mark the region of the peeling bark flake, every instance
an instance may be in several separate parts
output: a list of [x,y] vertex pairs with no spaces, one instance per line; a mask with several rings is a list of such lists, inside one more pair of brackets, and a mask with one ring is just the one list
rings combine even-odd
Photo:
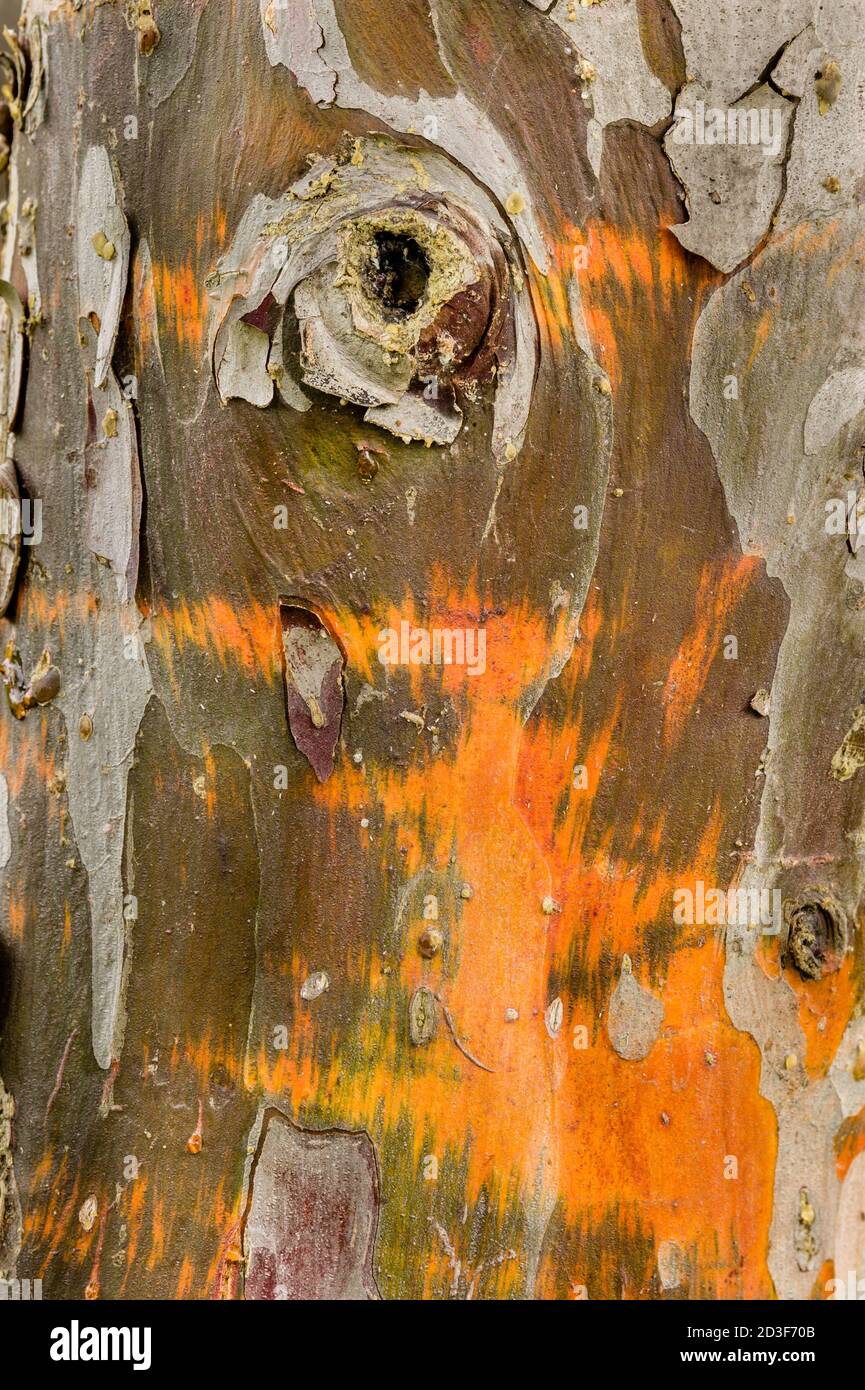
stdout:
[[268,371],[268,358],[270,347],[270,340],[266,332],[240,319],[232,324],[228,332],[225,353],[219,368],[217,380],[220,394],[224,400],[231,398],[242,399],[262,409],[271,403],[274,391],[274,382]]
[[[96,370],[91,366],[87,373],[90,409],[84,473],[85,499],[85,532],[89,548],[98,559],[107,563],[115,575],[119,594],[123,601],[134,600],[138,577],[140,524],[143,501],[143,493],[133,406],[124,396],[113,370],[108,368],[101,389],[96,386]],[[88,363],[95,363],[97,347],[93,328],[86,319],[81,321],[80,332]]]
[[[98,335],[95,366],[95,386],[104,387],[114,349],[128,276],[130,256],[130,232],[123,212],[120,187],[113,170],[108,150],[103,146],[91,146],[85,154],[78,190],[77,249],[79,312],[81,317],[90,319]],[[110,257],[106,257],[105,250],[109,242],[114,247]]]
[[11,1277],[21,1244],[22,1230],[22,1216],[12,1159],[12,1123],[15,1112],[14,1098],[5,1088],[0,1077],[0,1281]]
[[4,869],[9,862],[12,852],[12,846],[9,822],[9,796],[8,783],[5,775],[0,772],[0,870]]
[[20,501],[16,469],[12,459],[8,456],[0,465],[0,617],[6,612],[13,596],[20,559],[22,527]]
[[260,0],[263,30],[268,58],[272,65],[283,63],[318,105],[328,106],[333,103],[336,93],[336,75],[323,58],[321,51],[324,44],[324,34],[316,20],[314,0],[294,0],[289,6],[277,0]]
[[600,172],[604,127],[619,121],[628,120],[652,127],[670,114],[670,92],[651,70],[643,51],[636,0],[606,0],[600,7],[578,5],[572,0],[559,0],[548,11],[549,19],[558,26],[575,46],[578,55],[577,70],[582,79],[584,99],[592,113],[588,134],[595,147],[589,151],[596,174]]
[[281,625],[284,681],[289,727],[297,748],[309,762],[319,781],[325,781],[333,769],[336,746],[339,738],[344,702],[343,670],[344,658],[340,648],[317,616],[308,609],[282,602],[279,611]]
[[685,189],[690,220],[669,228],[682,245],[726,274],[733,270],[751,254],[768,230],[783,188],[783,169],[795,106],[765,84],[729,108],[719,108],[724,137],[711,143],[699,137],[699,124],[715,118],[710,93],[691,83],[677,96],[676,119],[663,142],[673,170]]
[[361,1301],[378,1299],[372,1267],[380,1201],[377,1163],[372,1144],[367,1134],[336,1131],[313,1132],[299,1128],[273,1109],[265,1115],[263,1131],[250,1176],[250,1196],[244,1223],[243,1241],[247,1262],[245,1297],[249,1300],[298,1300]]
[[433,1039],[436,1032],[436,997],[429,988],[423,986],[414,991],[409,1002],[408,1018],[410,1040],[416,1046],[427,1046]]
[[[124,894],[122,866],[126,822],[127,782],[135,751],[135,739],[152,689],[143,643],[148,633],[134,602],[122,600],[115,577],[104,566],[94,565],[93,589],[98,600],[99,621],[86,623],[79,629],[77,651],[81,660],[65,669],[64,688],[58,700],[68,730],[67,781],[69,808],[81,861],[87,872],[92,941],[92,1040],[95,1059],[104,1070],[111,1068],[120,1011],[126,926],[123,909]],[[78,735],[86,716],[89,738]]]
[[25,718],[27,711],[37,706],[48,704],[60,694],[60,673],[52,661],[50,650],[45,648],[28,681],[25,677],[20,656],[11,639],[7,645],[4,659],[0,664],[0,675],[6,687],[7,700],[10,710],[16,719],[21,720]]
[[611,1044],[618,1055],[626,1060],[642,1060],[648,1056],[656,1041],[664,1016],[664,1003],[638,983],[633,974],[630,958],[626,955],[623,959],[619,981],[610,999],[607,1020],[607,1031]]
[[15,288],[7,280],[0,280],[0,300],[3,308],[0,312],[0,446],[0,460],[5,459],[7,455],[9,433],[14,426],[19,407],[22,382],[25,314],[23,305]]

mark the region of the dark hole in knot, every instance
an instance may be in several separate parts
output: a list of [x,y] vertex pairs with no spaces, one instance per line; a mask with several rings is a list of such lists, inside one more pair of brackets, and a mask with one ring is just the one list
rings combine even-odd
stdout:
[[805,979],[819,980],[824,974],[838,969],[846,949],[846,915],[828,894],[816,894],[784,905],[787,927],[786,956]]
[[386,317],[397,318],[407,317],[417,310],[423,299],[430,276],[430,265],[426,255],[418,242],[408,235],[379,230],[374,233],[374,246],[366,274],[366,287],[369,294],[381,305]]

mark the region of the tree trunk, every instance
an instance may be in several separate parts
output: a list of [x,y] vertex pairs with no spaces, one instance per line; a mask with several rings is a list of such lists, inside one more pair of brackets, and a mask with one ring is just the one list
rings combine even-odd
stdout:
[[857,523],[865,513],[862,28],[855,5],[686,0],[26,0],[21,27],[7,41],[8,165],[0,342],[2,663],[8,706],[0,719],[0,1277],[39,1278],[52,1298],[823,1298],[865,1276],[865,1041],[862,949],[865,575]]

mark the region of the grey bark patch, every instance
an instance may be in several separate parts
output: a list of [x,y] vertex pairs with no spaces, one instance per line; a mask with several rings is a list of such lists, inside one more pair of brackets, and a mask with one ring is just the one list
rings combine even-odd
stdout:
[[12,844],[8,818],[9,802],[8,784],[5,776],[0,772],[0,869],[5,868],[11,858],[12,850]]
[[5,1088],[0,1077],[0,1280],[9,1278],[14,1270],[22,1240],[22,1215],[12,1159],[12,1125],[15,1109],[13,1097]]
[[85,447],[85,532],[89,548],[96,557],[108,563],[116,578],[119,593],[123,602],[134,598],[138,577],[140,524],[143,501],[140,464],[133,408],[122,392],[113,370],[107,369],[101,389],[96,386],[95,360],[97,348],[94,331],[88,320],[82,320],[80,327],[88,361],[92,364],[88,369],[89,407],[88,437]]
[[306,1001],[314,1001],[323,995],[330,988],[330,980],[325,971],[317,971],[306,978],[300,988],[300,997]]
[[[755,959],[760,938],[757,932],[728,927],[724,985],[725,1001],[732,1023],[753,1035],[763,1055],[760,1090],[771,1102],[777,1114],[778,1142],[768,1265],[779,1298],[798,1299],[810,1297],[821,1232],[833,1231],[839,1186],[836,1170],[833,1139],[843,1114],[832,1082],[824,1079],[808,1086],[791,1088],[789,1075],[782,1066],[786,1054],[804,1055],[805,1043],[798,1017],[799,999],[784,978],[769,980]],[[815,1217],[810,1226],[802,1221],[802,1187],[806,1188]],[[750,887],[751,877],[747,872],[742,883]]]
[[857,1115],[865,1104],[865,1072],[862,1068],[862,1054],[865,1047],[865,1025],[861,1017],[854,1017],[849,1023],[830,1069],[830,1076],[842,1107],[844,1119]]
[[865,763],[865,705],[859,705],[854,709],[852,722],[841,744],[833,756],[831,764],[831,774],[836,781],[848,781]]
[[35,18],[26,25],[24,32],[26,40],[29,62],[29,71],[27,93],[23,111],[23,123],[25,132],[32,137],[44,121],[47,101],[48,83],[48,50],[46,26],[41,19]]
[[833,371],[815,394],[809,406],[804,428],[804,442],[806,454],[816,454],[830,444],[840,430],[848,426],[865,407],[865,366],[856,365]]
[[435,995],[427,987],[419,987],[413,994],[409,1002],[409,1035],[412,1043],[416,1046],[424,1046],[429,1044],[435,1036],[437,1015]]
[[226,339],[225,352],[217,374],[218,389],[223,400],[234,398],[243,399],[262,409],[271,403],[274,390],[273,378],[268,374],[268,358],[270,350],[270,340],[267,333],[252,325],[239,320],[231,324]]
[[643,52],[636,0],[604,0],[603,4],[584,7],[569,0],[558,0],[548,15],[573,42],[583,64],[584,96],[590,102],[594,120],[601,131],[608,125],[618,121],[629,120],[652,127],[666,117],[671,109],[670,93],[651,70]]
[[42,19],[31,4],[17,31],[7,27],[3,35],[8,53],[3,55],[4,68],[10,74],[8,107],[13,120],[31,137],[44,120],[46,97],[46,31]]
[[[816,570],[831,565],[831,551],[825,542],[825,474],[830,474],[833,488],[841,485],[844,471],[840,461],[825,459],[820,471],[804,452],[805,424],[811,402],[841,363],[839,353],[857,360],[862,351],[862,283],[852,252],[865,220],[860,210],[848,210],[827,231],[826,247],[819,245],[813,226],[776,238],[749,267],[712,296],[695,330],[691,377],[691,412],[712,445],[730,506],[740,530],[743,550],[765,555],[770,573],[779,573],[788,592],[808,582],[813,586]],[[740,379],[740,402],[728,401],[720,387],[731,374]],[[762,314],[771,330],[767,342],[754,352],[755,327]],[[808,352],[792,359],[788,346],[788,333],[808,343]],[[785,410],[778,411],[777,382],[785,369]],[[803,254],[798,240],[814,243],[812,256]],[[795,527],[787,523],[791,513],[797,520]]]
[[865,1194],[865,1153],[860,1152],[853,1160],[845,1176],[841,1191],[838,1209],[834,1249],[834,1276],[844,1287],[844,1297],[862,1299],[860,1280],[865,1280]]
[[[143,622],[135,603],[121,601],[114,576],[102,566],[94,565],[94,588],[99,608],[82,622],[75,636],[80,664],[70,663],[64,674],[64,688],[58,700],[66,724],[68,744],[67,785],[70,813],[81,860],[87,872],[92,938],[92,1040],[95,1059],[104,1070],[111,1066],[120,1006],[125,934],[122,869],[128,778],[134,755],[136,737],[152,688],[143,645]],[[91,731],[86,741],[78,730],[85,714]]]
[[657,1267],[661,1286],[664,1290],[671,1291],[680,1287],[686,1278],[686,1263],[684,1254],[678,1243],[672,1240],[665,1240],[660,1243],[657,1253]]
[[6,457],[8,436],[15,423],[20,400],[23,366],[24,307],[16,290],[7,280],[0,280],[0,300],[2,307],[0,314],[0,447],[0,461]]
[[[24,331],[25,321],[24,309],[17,291],[6,279],[0,279],[0,617],[6,612],[13,596],[20,561],[22,525],[18,479],[14,459],[14,437],[11,433],[19,410],[23,372]],[[7,245],[4,263],[10,259],[12,236]]]
[[379,1298],[372,1269],[380,1205],[378,1167],[372,1143],[367,1134],[332,1130],[319,1132],[300,1129],[275,1109],[265,1114],[262,1133],[250,1176],[250,1196],[244,1220],[243,1245],[247,1260],[245,1298],[250,1300],[361,1301]]
[[707,7],[704,0],[670,0],[681,23],[681,35],[689,78],[710,89],[713,99],[719,103],[734,102],[756,85],[767,65],[783,44],[794,38],[811,20],[816,0],[775,0],[772,4],[756,5],[750,0],[721,0]]
[[157,18],[161,37],[156,47],[146,57],[136,52],[138,81],[146,86],[147,98],[156,107],[169,98],[188,71],[194,58],[198,27],[207,0],[185,0],[182,7],[170,4],[159,6]]
[[297,748],[309,762],[319,781],[325,781],[333,770],[335,751],[339,736],[345,696],[342,675],[344,664],[342,651],[317,616],[307,609],[284,602],[280,605],[284,681],[289,727]]
[[561,1031],[563,1020],[563,1004],[560,997],[556,996],[548,1005],[544,1015],[546,1030],[551,1038],[555,1039]]
[[[768,756],[753,857],[738,887],[759,892],[785,884],[819,853],[830,877],[828,886],[851,917],[865,887],[861,859],[861,800],[854,785],[845,798],[828,773],[840,718],[861,699],[861,670],[848,654],[861,646],[860,618],[843,603],[849,554],[843,538],[826,534],[826,497],[846,495],[850,462],[841,431],[816,455],[805,454],[805,421],[812,400],[833,372],[862,359],[862,276],[856,263],[863,230],[862,210],[848,209],[831,221],[802,225],[775,238],[752,262],[712,296],[696,327],[692,357],[691,413],[711,443],[726,498],[745,552],[763,556],[769,574],[781,578],[790,602],[790,617],[773,677]],[[833,1143],[842,1117],[838,1086],[828,1077],[792,1082],[783,1058],[806,1055],[799,1015],[801,990],[793,990],[787,971],[769,980],[758,962],[759,933],[727,925],[724,998],[733,1025],[753,1035],[762,1053],[760,1092],[773,1104],[779,1129],[769,1264],[779,1298],[809,1298],[815,1265],[832,1241],[839,1192]],[[806,1187],[814,1213],[815,1253],[800,1228],[801,1188]],[[740,400],[726,401],[721,386],[728,374],[740,374]],[[859,765],[855,735],[841,767]],[[815,752],[824,758],[825,776],[815,775]],[[805,352],[791,351],[792,343],[807,345]]]
[[[776,226],[782,230],[818,213],[829,215],[855,200],[857,184],[865,172],[865,105],[861,98],[865,59],[865,35],[862,30],[861,7],[843,0],[830,6],[814,0],[779,0],[772,6],[753,6],[749,0],[722,0],[721,5],[707,9],[700,0],[672,0],[682,24],[682,37],[690,80],[705,86],[715,104],[728,105],[751,93],[775,53],[786,43],[787,47],[771,73],[774,84],[799,101],[786,173],[785,197],[776,215]],[[837,58],[840,62],[840,85],[826,78]]]
[[15,466],[11,457],[7,457],[0,465],[0,617],[6,612],[13,596],[20,559],[22,528],[20,496]]
[[394,404],[371,407],[365,413],[365,420],[398,436],[426,440],[439,445],[453,444],[459,433],[463,419],[462,412],[453,403],[427,401],[420,390],[408,391]]
[[[94,314],[99,323],[95,367],[95,386],[104,386],[114,349],[128,276],[130,255],[130,234],[123,210],[119,182],[115,176],[108,150],[103,146],[91,146],[85,153],[78,189],[77,252],[79,315],[87,319]],[[108,259],[95,248],[106,242],[114,249]]]
[[289,6],[277,0],[260,0],[262,27],[268,59],[273,66],[282,62],[317,104],[327,106],[333,103],[336,93],[336,75],[323,56],[324,34],[317,20],[314,0],[294,0]]
[[[783,90],[790,90],[800,97],[786,177],[786,192],[778,217],[779,230],[795,225],[805,217],[834,214],[857,200],[859,183],[865,174],[865,101],[862,88],[865,81],[865,36],[860,5],[840,3],[830,6],[814,4],[814,22],[788,48],[771,76]],[[827,79],[837,69],[841,84]]]
[[302,341],[301,364],[304,383],[316,389],[366,407],[396,403],[408,387],[411,377],[411,367],[404,357],[391,363],[378,343],[355,335],[350,306],[326,270],[322,269],[299,285],[293,298]]
[[822,46],[812,26],[809,25],[790,42],[786,46],[771,74],[773,84],[785,95],[800,98],[805,94],[809,70],[812,66],[810,59],[812,54],[816,57]]
[[[762,85],[733,107],[714,108],[707,90],[691,84],[680,93],[676,105],[676,120],[663,142],[674,173],[685,188],[690,221],[669,228],[684,247],[727,274],[750,255],[768,230],[783,188],[783,167],[794,106],[771,88]],[[716,110],[724,123],[724,140],[711,144],[700,138],[700,123],[706,124]]]
[[620,977],[609,1003],[607,1019],[607,1030],[611,1045],[618,1055],[626,1060],[642,1060],[648,1056],[657,1039],[665,1012],[663,1002],[640,984],[633,976],[630,958],[626,955],[623,959]]

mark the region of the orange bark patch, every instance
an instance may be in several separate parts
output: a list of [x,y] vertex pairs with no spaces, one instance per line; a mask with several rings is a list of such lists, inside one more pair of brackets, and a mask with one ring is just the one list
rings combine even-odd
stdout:
[[718,653],[732,610],[741,598],[758,569],[759,559],[752,555],[706,565],[701,575],[695,603],[695,618],[691,628],[684,638],[670,668],[663,695],[665,705],[664,734],[665,740],[669,745],[679,736],[686,720],[705,686],[712,665]]
[[207,296],[202,284],[200,270],[188,259],[177,267],[164,262],[154,265],[154,282],[156,303],[162,328],[173,335],[179,346],[198,355],[202,352],[207,306]]

